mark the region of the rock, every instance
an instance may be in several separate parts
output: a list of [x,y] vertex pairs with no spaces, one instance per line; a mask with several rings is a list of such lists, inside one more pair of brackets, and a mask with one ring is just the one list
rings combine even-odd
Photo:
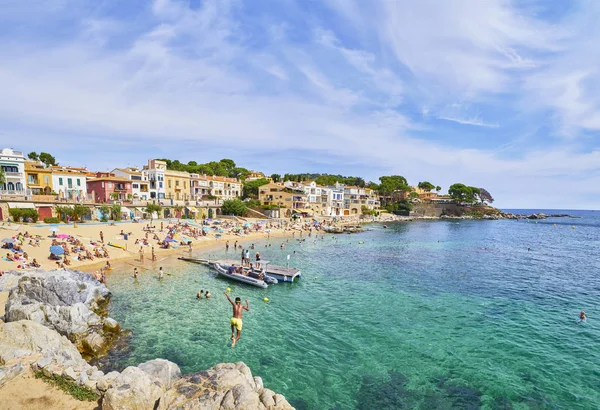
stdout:
[[[82,360],[81,356],[73,344],[66,338],[60,335],[56,332],[32,321],[19,321],[0,324],[0,365],[16,359],[23,359],[27,356],[30,356],[29,363],[39,360],[42,356],[51,357],[59,355],[64,355],[77,360]],[[51,360],[45,359],[41,362],[50,365]]]
[[111,318],[105,318],[104,320],[103,327],[104,331],[114,333],[118,333],[120,330],[120,326],[117,321]]
[[113,386],[106,391],[103,400],[103,409],[110,410],[141,410],[154,409],[157,401],[159,400],[164,391],[159,382],[153,380],[147,373],[136,367],[129,366],[121,374],[114,379]]
[[41,324],[54,330],[67,337],[77,346],[80,351],[92,356],[98,356],[106,352],[110,344],[120,329],[117,322],[109,318],[102,318],[99,314],[105,314],[106,306],[110,298],[110,293],[105,285],[98,282],[89,275],[80,272],[64,271],[37,271],[21,276],[16,287],[11,290],[6,307],[5,320],[11,322],[22,320],[30,320]]
[[79,376],[79,377],[76,378],[76,381],[78,385],[82,386],[87,384],[89,380],[89,378],[86,372],[81,372]]
[[250,369],[242,362],[237,363],[221,363],[208,370],[184,376],[174,383],[173,387],[162,396],[158,408],[164,410],[175,408],[190,410],[211,409],[215,408],[226,409],[250,410],[263,409],[279,409],[284,410],[293,409],[283,396],[277,394],[263,387],[262,378],[253,378]]
[[72,367],[69,367],[63,371],[62,374],[62,375],[67,377],[74,381],[78,380],[78,375],[77,375]]
[[155,359],[138,365],[137,367],[142,370],[154,379],[159,381],[164,388],[166,390],[170,389],[175,382],[181,378],[181,371],[177,364],[164,359]]
[[6,383],[19,375],[25,371],[24,366],[20,363],[10,366],[4,366],[0,367],[0,387]]

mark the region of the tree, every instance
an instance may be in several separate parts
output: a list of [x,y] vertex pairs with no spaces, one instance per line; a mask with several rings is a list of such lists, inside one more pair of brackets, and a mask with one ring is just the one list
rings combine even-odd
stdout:
[[53,156],[48,153],[42,151],[39,155],[39,160],[43,163],[44,163],[46,167],[52,166],[56,166],[57,164],[56,160]]
[[419,198],[419,194],[418,193],[413,191],[414,192],[411,192],[409,196],[411,199],[415,199]]
[[380,184],[378,190],[381,195],[390,195],[397,191],[408,191],[409,187],[407,181],[403,176],[394,175],[392,176],[383,176],[379,178],[381,183]]
[[144,207],[144,211],[148,216],[149,214],[151,221],[153,218],[153,214],[156,213],[159,218],[162,210],[162,206],[155,204],[147,204],[145,208]]
[[442,188],[440,186],[436,186],[435,188],[438,193],[439,193],[439,192]]
[[111,218],[116,221],[120,221],[121,219],[121,205],[119,204],[113,204],[110,208]]
[[425,191],[429,192],[435,188],[435,186],[429,182],[427,181],[423,181],[425,182],[419,182],[417,187]]
[[478,196],[482,204],[487,203],[493,203],[494,201],[493,197],[491,195],[486,189],[482,188],[478,188],[479,190]]
[[238,199],[234,199],[232,200],[227,200],[223,201],[222,208],[222,213],[225,215],[231,215],[242,216],[246,214],[248,210],[246,204],[242,201]]
[[277,183],[281,181],[281,175],[279,174],[271,174],[270,178],[274,181],[273,182]]
[[477,201],[477,196],[479,193],[479,189],[471,186],[467,186],[461,183],[457,183],[450,186],[448,192],[452,199],[460,203],[466,203],[470,204]]
[[28,158],[33,161],[38,161],[39,159],[39,155],[35,152],[31,152],[28,154]]
[[72,209],[71,216],[73,220],[80,221],[86,216],[90,214],[90,209],[87,207],[83,205],[79,204],[75,204]]
[[250,198],[257,199],[258,195],[259,187],[268,184],[269,182],[267,179],[263,178],[261,179],[249,181],[245,181],[243,185],[243,198]]
[[103,205],[99,207],[99,211],[101,216],[101,220],[102,222],[106,222],[108,221],[108,217],[111,211],[111,208],[107,205]]

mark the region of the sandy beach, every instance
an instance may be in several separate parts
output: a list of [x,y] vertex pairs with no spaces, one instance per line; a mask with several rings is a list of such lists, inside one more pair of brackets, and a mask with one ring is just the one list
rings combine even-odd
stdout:
[[[170,226],[180,233],[183,226],[175,227],[179,223],[191,223],[190,227],[201,230],[201,222],[173,219],[169,221],[162,221],[163,229],[161,230],[161,221],[153,221],[152,226],[156,227],[149,232],[144,231],[150,225],[148,220],[141,223],[95,224],[62,224],[57,227],[56,235],[62,237],[55,239],[61,244],[65,243],[69,249],[72,245],[65,236],[69,236],[80,241],[85,251],[89,250],[93,253],[97,247],[102,255],[105,249],[109,257],[94,257],[94,259],[79,260],[77,252],[66,256],[70,263],[66,268],[94,272],[105,266],[107,262],[113,263],[117,261],[129,263],[136,266],[152,265],[151,255],[153,246],[156,254],[156,262],[175,255],[189,255],[189,246],[182,244],[181,240],[191,240],[192,253],[224,246],[229,239],[231,248],[236,240],[240,244],[254,240],[270,237],[280,237],[291,236],[291,231],[300,227],[272,227],[266,229],[264,225],[257,231],[253,229],[242,235],[226,229],[218,238],[212,230],[205,236],[193,237],[189,235],[176,233],[175,238],[179,241],[171,243],[170,249],[162,249],[157,243],[157,238],[162,241],[168,234]],[[22,241],[21,248],[27,254],[30,264],[34,259],[41,265],[38,269],[55,269],[60,266],[57,261],[49,259],[50,253],[49,249],[53,242],[51,226],[36,226],[24,224],[2,224],[0,228],[0,239],[11,238],[17,239],[18,235],[27,233],[29,237]],[[31,269],[35,268],[25,266],[25,261],[22,257],[23,253],[14,253],[22,259],[15,261],[6,261],[6,253],[14,254],[9,250],[1,248],[0,271]],[[136,244],[136,240],[141,240],[148,237],[148,245]],[[39,238],[38,247],[29,243],[32,236],[34,245]],[[253,224],[258,221],[249,219],[248,223]],[[104,243],[101,242],[100,232],[103,233]],[[234,227],[240,228],[242,224],[236,223]],[[143,260],[141,260],[140,248],[143,253]],[[121,233],[127,233],[127,240]],[[109,243],[118,247],[108,245]]]

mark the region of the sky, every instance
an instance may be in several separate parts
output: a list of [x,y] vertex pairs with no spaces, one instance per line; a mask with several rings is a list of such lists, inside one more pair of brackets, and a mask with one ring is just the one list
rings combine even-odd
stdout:
[[600,1],[473,0],[259,0],[1,0],[0,5],[0,145],[20,150],[52,153],[62,164],[104,171],[126,166],[143,166],[151,157],[201,162],[230,158],[243,167],[270,173],[322,172],[358,176],[375,181],[382,175],[404,175],[412,185],[427,180],[445,190],[456,182],[487,189],[501,208],[600,209],[600,46]]

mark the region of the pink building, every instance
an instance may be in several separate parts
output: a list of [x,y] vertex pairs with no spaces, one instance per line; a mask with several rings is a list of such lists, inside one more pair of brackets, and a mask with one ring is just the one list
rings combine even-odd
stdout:
[[131,180],[125,178],[117,177],[114,174],[105,172],[97,172],[96,177],[88,180],[87,183],[87,192],[94,194],[95,202],[100,203],[117,200],[118,201],[126,201],[132,199],[132,187]]

